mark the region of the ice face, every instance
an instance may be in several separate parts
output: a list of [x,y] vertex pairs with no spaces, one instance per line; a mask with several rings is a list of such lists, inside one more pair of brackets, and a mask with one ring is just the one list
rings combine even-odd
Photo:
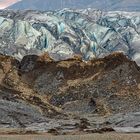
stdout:
[[120,11],[112,12],[103,12],[98,10],[90,9],[77,10],[65,9],[62,10],[45,12],[33,11],[10,11],[8,10],[0,11],[0,53],[13,56],[19,59],[28,54],[40,54],[46,52],[48,52],[52,58],[56,61],[73,57],[76,54],[81,54],[84,60],[89,60],[95,58],[102,57],[116,51],[122,52],[134,60],[140,65],[140,46],[139,48],[140,40],[140,12],[118,12]]

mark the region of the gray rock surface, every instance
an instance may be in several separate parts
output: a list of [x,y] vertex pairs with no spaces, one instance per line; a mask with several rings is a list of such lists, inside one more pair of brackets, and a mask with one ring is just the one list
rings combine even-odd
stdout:
[[30,105],[25,102],[21,101],[21,102],[12,101],[0,100],[0,128],[4,127],[7,128],[25,128],[27,124],[28,125],[31,124],[35,122],[41,123],[43,121],[47,121],[45,117],[42,117],[41,111],[40,113],[35,107]]
[[140,131],[140,112],[130,112],[132,113],[122,114],[118,114],[109,118],[108,121],[111,125],[112,124],[113,127],[116,132],[120,132],[131,133],[139,133]]

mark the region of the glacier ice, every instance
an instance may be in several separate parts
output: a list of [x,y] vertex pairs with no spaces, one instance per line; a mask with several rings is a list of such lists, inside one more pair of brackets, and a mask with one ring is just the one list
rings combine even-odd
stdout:
[[88,8],[90,9],[82,9],[76,10],[70,9],[66,9],[54,11],[48,11],[44,12],[36,11],[18,11],[6,10],[0,11],[0,53],[13,56],[19,59],[28,54],[40,54],[44,52],[48,52],[52,58],[56,61],[73,57],[76,53],[82,55],[84,60],[87,60],[104,56],[115,51],[119,51],[122,52],[134,60],[140,65],[140,12],[126,12],[118,11],[106,12]]

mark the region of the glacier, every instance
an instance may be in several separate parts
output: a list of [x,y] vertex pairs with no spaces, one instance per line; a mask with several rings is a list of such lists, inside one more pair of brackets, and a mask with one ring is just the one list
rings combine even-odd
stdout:
[[117,51],[122,52],[137,63],[139,66],[140,64],[140,12],[133,12],[113,11],[107,12],[99,10],[89,8],[87,9],[65,9],[53,11],[47,11],[25,10],[0,10],[0,53],[5,55],[9,55],[14,57],[20,60],[26,55],[33,54],[39,55],[45,52],[49,53],[50,57],[57,61],[59,60],[63,60],[74,57],[76,55],[81,55],[85,61],[97,58],[100,58]]

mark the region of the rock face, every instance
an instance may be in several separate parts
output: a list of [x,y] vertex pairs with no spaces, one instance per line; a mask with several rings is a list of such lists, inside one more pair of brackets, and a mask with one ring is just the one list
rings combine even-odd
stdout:
[[114,11],[112,10],[117,10],[134,11],[140,11],[140,1],[138,0],[131,1],[131,0],[99,0],[101,1],[93,0],[74,0],[41,0],[23,0],[9,7],[11,9],[20,9],[24,10],[26,9],[43,10],[53,10],[65,8],[92,8]]
[[84,60],[90,60],[96,58],[101,58],[111,53],[116,51],[120,51],[137,62],[137,64],[140,64],[140,52],[139,48],[140,38],[140,12],[103,12],[98,10],[90,9],[76,10],[66,9],[61,10],[45,12],[33,11],[16,11],[8,10],[0,11],[0,53],[8,55],[13,56],[20,60],[26,55],[34,54],[37,55],[43,54],[45,52],[49,53],[50,57],[57,61],[66,59],[71,58],[76,55],[81,55]]
[[[139,87],[140,81],[140,70],[136,63],[130,60],[121,53],[114,53],[106,57],[90,61],[83,62],[81,57],[77,56],[73,58],[56,62],[46,53],[40,56],[34,55],[28,55],[23,58],[21,62],[11,57],[0,55],[0,123],[0,127],[11,128],[24,128],[28,130],[58,132],[52,128],[60,130],[71,131],[69,130],[91,131],[91,129],[96,128],[100,122],[104,126],[106,122],[98,120],[99,116],[108,116],[120,113],[140,112],[140,91]],[[108,122],[112,122],[113,126],[122,126],[120,125],[114,125],[115,119],[111,117]],[[81,120],[79,119],[86,116],[86,120]],[[97,121],[98,123],[92,124]],[[123,123],[127,124],[127,121]],[[92,130],[94,133],[96,130]]]

